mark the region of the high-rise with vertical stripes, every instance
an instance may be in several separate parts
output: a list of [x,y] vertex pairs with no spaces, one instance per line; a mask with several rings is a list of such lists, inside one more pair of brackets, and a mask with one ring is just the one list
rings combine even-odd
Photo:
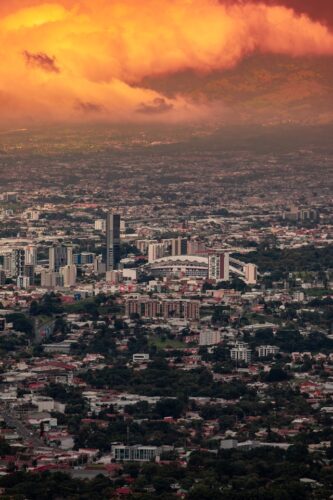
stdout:
[[106,219],[106,241],[107,245],[106,252],[106,271],[112,271],[117,269],[119,265],[120,259],[120,215],[109,212]]

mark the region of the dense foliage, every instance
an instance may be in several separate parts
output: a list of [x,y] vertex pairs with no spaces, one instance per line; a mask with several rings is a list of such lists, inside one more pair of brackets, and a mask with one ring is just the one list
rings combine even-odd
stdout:
[[328,245],[321,248],[310,246],[306,246],[294,249],[280,249],[276,247],[271,247],[270,245],[262,244],[254,251],[242,256],[243,260],[257,264],[261,272],[283,272],[288,273],[292,272],[317,271],[326,270],[332,268],[333,264],[333,245]]
[[[240,500],[246,499],[275,500],[291,500],[322,499],[329,498],[333,485],[332,467],[321,467],[321,460],[314,455],[309,454],[306,447],[302,445],[295,445],[286,450],[275,448],[260,448],[249,450],[223,450],[214,453],[201,451],[192,453],[186,468],[180,466],[175,463],[166,464],[162,467],[157,464],[149,463],[142,465],[128,463],[123,471],[135,479],[130,488],[131,493],[126,497],[135,500],[146,500],[151,499],[170,500],[178,498],[172,491],[172,485],[178,483],[187,494],[188,500]],[[7,488],[3,499],[52,500],[63,498],[75,500],[93,499],[104,500],[118,497],[117,489],[126,483],[120,478],[113,481],[100,475],[90,481],[75,480],[60,472],[53,473],[31,474],[20,472],[0,479],[0,487]]]
[[153,396],[157,395],[165,397],[178,397],[183,398],[189,396],[207,396],[233,399],[245,394],[249,391],[244,384],[235,381],[231,384],[214,382],[212,374],[206,369],[202,367],[189,371],[179,370],[170,368],[165,361],[162,359],[156,362],[150,364],[148,368],[139,372],[135,371],[124,366],[120,366],[111,368],[107,367],[96,371],[89,371],[82,377],[92,386],[98,388],[110,388],[118,390],[126,390],[133,393]]

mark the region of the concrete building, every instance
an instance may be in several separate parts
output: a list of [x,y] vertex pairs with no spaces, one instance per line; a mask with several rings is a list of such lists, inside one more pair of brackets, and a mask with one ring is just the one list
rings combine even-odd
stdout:
[[251,349],[249,349],[247,344],[243,343],[237,343],[234,348],[233,347],[230,351],[230,356],[232,360],[237,362],[242,361],[248,364],[251,360]]
[[119,214],[114,214],[110,212],[107,214],[106,223],[106,271],[112,271],[117,269],[119,265],[120,259],[120,223],[121,219]]
[[270,355],[275,355],[280,352],[278,351],[280,350],[279,347],[275,346],[267,345],[264,345],[257,347],[258,357],[262,358],[263,357],[272,356]]
[[97,219],[94,224],[94,229],[97,231],[105,232],[106,230],[106,220],[104,219]]
[[0,286],[1,286],[5,285],[6,281],[6,274],[4,270],[0,270]]
[[30,210],[25,213],[25,215],[27,220],[34,221],[38,221],[40,217],[40,211],[36,210]]
[[30,246],[25,247],[25,264],[27,265],[31,265],[36,266],[37,264],[37,247],[33,245],[28,245]]
[[24,267],[23,271],[23,275],[29,279],[29,284],[31,287],[34,283],[35,266],[32,264],[25,264]]
[[11,253],[10,260],[10,272],[11,276],[15,276],[15,277],[24,275],[25,255],[25,250],[23,249],[13,249]]
[[133,353],[132,359],[134,363],[138,363],[145,362],[149,361],[149,354],[147,353],[135,353],[134,355]]
[[72,265],[68,265],[60,268],[60,275],[62,278],[64,287],[67,288],[74,286],[75,286],[76,282],[77,274],[77,269],[76,267],[73,263]]
[[29,287],[30,285],[30,281],[29,277],[23,276],[18,276],[17,279],[17,287],[23,289],[25,289]]
[[196,240],[188,240],[187,243],[187,254],[190,255],[200,255],[206,253],[207,250],[206,247],[203,242]]
[[166,247],[164,243],[150,243],[148,247],[148,262],[153,262],[167,255],[167,251]]
[[183,255],[187,255],[187,240],[188,239],[179,237],[171,240],[171,255],[174,256]]
[[154,243],[158,243],[158,241],[156,240],[143,239],[141,240],[137,240],[135,243],[135,245],[142,254],[147,254],[149,245]]
[[146,462],[155,460],[159,456],[161,452],[159,447],[155,446],[146,446],[140,445],[130,446],[120,445],[112,445],[112,458],[116,461],[141,462]]
[[5,273],[6,277],[8,277],[12,276],[12,267],[11,256],[11,252],[7,252],[3,254],[3,269]]
[[209,279],[213,279],[217,281],[229,281],[230,277],[229,260],[229,253],[219,253],[217,254],[209,256]]
[[202,330],[204,331],[200,331],[199,341],[199,345],[202,346],[218,345],[221,341],[221,334],[219,331],[211,330]]
[[79,254],[73,254],[73,264],[78,265],[84,265],[93,264],[94,262],[95,254],[91,252],[83,252]]
[[296,222],[301,222],[301,223],[310,221],[311,222],[318,222],[320,218],[320,213],[318,209],[312,208],[299,208],[295,206],[291,206],[288,212],[286,211],[284,214],[284,219],[289,220]]
[[122,275],[124,279],[133,280],[137,280],[138,276],[138,270],[136,269],[124,268],[122,271]]
[[59,272],[60,268],[73,263],[73,252],[72,247],[63,244],[59,244],[54,246],[49,249],[49,270],[53,272]]
[[248,263],[250,264],[245,264],[243,269],[244,269],[245,282],[248,284],[256,284],[257,282],[257,266],[254,264]]
[[41,273],[41,286],[47,288],[51,288],[58,287],[62,286],[62,278],[59,273],[44,269]]
[[100,275],[105,274],[106,270],[106,263],[104,262],[103,261],[102,255],[99,255],[94,257],[94,264],[93,262],[94,269],[94,273],[98,275]]
[[200,301],[181,299],[164,299],[166,300],[141,298],[139,299],[130,299],[126,301],[125,308],[125,312],[128,317],[132,314],[137,314],[144,318],[153,318],[164,317],[165,319],[172,318],[199,319],[200,315]]

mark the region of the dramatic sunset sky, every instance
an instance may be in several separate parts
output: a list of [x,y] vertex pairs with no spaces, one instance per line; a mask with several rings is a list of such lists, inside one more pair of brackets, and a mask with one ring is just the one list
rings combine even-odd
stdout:
[[211,120],[249,122],[294,120],[304,122],[326,123],[333,121],[333,0],[76,0],[0,0],[0,124],[16,123],[25,124],[49,121],[83,121],[90,120],[131,121],[155,121]]

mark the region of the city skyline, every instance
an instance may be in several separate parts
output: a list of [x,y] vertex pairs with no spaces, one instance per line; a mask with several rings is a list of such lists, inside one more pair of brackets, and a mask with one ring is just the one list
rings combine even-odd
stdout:
[[333,0],[0,0],[0,496],[4,499],[51,500],[327,500],[333,498],[333,53]]

